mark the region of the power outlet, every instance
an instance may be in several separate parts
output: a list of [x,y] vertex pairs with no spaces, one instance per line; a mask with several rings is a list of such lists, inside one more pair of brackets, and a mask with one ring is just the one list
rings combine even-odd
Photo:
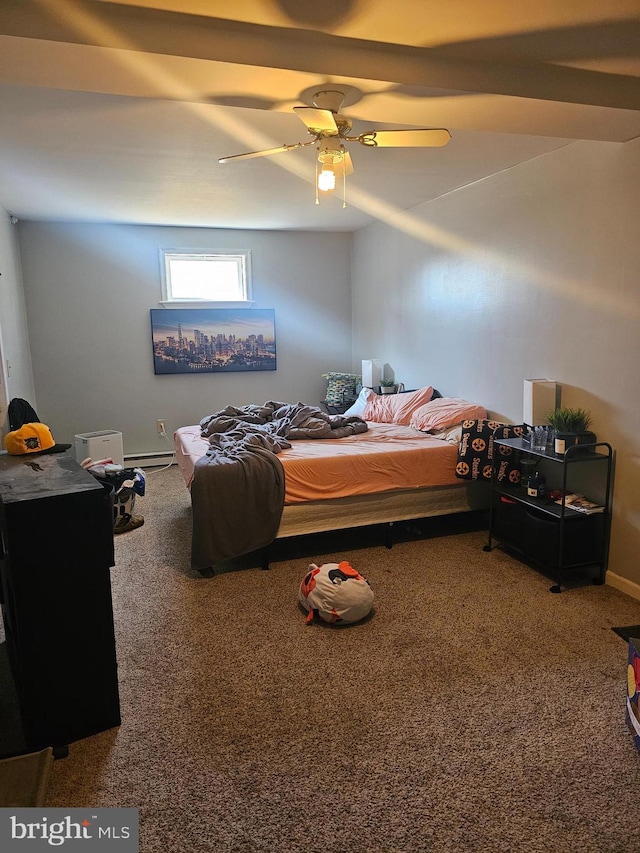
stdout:
[[158,419],[157,422],[157,431],[159,435],[166,435],[166,421],[163,419]]

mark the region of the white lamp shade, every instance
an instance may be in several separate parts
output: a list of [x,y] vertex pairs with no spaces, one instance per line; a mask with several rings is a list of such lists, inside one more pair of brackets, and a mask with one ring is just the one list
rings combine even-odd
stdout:
[[370,359],[368,360],[362,360],[362,386],[368,388],[379,387],[382,375],[383,361],[380,359]]
[[524,379],[523,408],[523,422],[529,426],[545,424],[549,413],[557,408],[559,387],[555,380],[545,379]]

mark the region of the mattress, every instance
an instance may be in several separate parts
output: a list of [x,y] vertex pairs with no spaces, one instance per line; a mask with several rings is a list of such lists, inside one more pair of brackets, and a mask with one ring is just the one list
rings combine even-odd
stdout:
[[[408,426],[368,422],[367,433],[338,439],[310,440],[296,440],[291,442],[292,448],[283,450],[278,456],[285,471],[285,506],[320,500],[336,499],[395,491],[457,485],[461,483],[455,476],[457,445],[418,431]],[[180,427],[174,434],[177,463],[187,486],[191,486],[196,461],[207,451],[208,442],[200,436],[199,425]]]

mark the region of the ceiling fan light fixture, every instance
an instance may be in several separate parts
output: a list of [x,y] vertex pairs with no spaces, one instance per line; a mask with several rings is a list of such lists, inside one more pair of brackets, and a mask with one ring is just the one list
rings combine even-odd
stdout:
[[320,191],[325,192],[334,190],[336,185],[336,165],[343,163],[345,154],[345,148],[338,139],[329,138],[331,139],[324,139],[318,149],[317,163],[322,167],[317,172],[317,187]]
[[334,166],[331,164],[324,164],[318,175],[318,190],[325,192],[334,190],[336,185],[336,178]]
[[339,139],[335,138],[324,138],[318,147],[318,159],[321,164],[334,164],[342,161],[345,154],[345,149]]

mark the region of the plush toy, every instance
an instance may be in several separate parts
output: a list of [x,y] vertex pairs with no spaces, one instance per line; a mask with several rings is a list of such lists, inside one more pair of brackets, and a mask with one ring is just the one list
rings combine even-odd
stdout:
[[339,563],[329,563],[318,566],[312,563],[299,588],[299,601],[308,612],[307,625],[317,616],[324,621],[333,624],[345,624],[359,621],[369,614],[373,604],[374,594],[367,580],[363,577],[346,560]]

